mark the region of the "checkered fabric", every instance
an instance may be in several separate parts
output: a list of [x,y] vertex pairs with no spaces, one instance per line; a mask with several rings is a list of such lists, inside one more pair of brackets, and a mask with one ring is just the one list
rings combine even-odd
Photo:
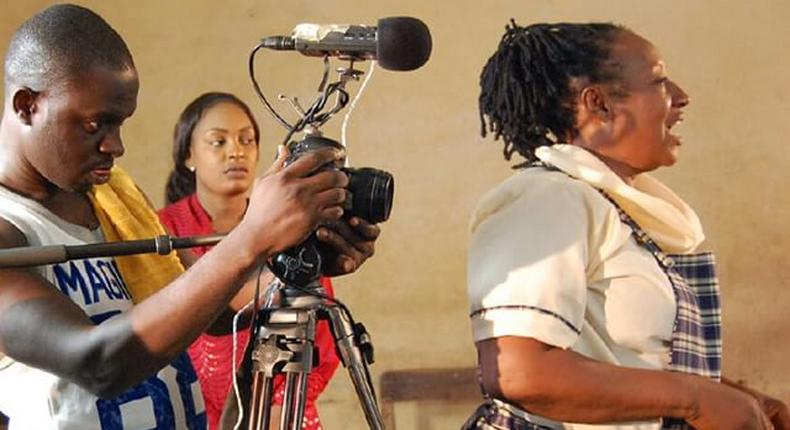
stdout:
[[[721,335],[721,312],[718,283],[715,273],[715,261],[712,253],[666,255],[660,248],[639,226],[636,222],[619,207],[609,196],[601,192],[617,208],[621,221],[631,227],[636,241],[652,254],[671,282],[676,300],[677,309],[670,349],[671,356],[669,370],[698,375],[720,381],[722,348]],[[685,421],[673,418],[664,418],[662,424],[662,430],[685,430],[692,429]]]
[[516,407],[497,400],[488,400],[487,402],[479,406],[475,412],[466,422],[461,428],[461,430],[551,430],[550,428],[538,425],[527,421],[523,418],[513,413],[511,409]]
[[661,250],[638,225],[638,224],[615,204],[623,222],[632,228],[636,240],[651,253],[670,279],[677,302],[677,310],[672,339],[670,369],[676,371],[700,375],[716,380],[720,380],[721,346],[721,312],[719,298],[718,283],[715,273],[715,263],[712,253],[681,255],[665,255]]

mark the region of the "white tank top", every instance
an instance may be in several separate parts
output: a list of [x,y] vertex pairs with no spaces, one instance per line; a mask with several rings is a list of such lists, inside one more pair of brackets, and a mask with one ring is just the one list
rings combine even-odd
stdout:
[[[0,411],[10,417],[10,429],[100,429],[104,430],[151,429],[206,429],[206,417],[204,404],[196,374],[186,353],[182,353],[169,365],[160,370],[157,374],[113,399],[101,399],[78,386],[53,374],[31,367],[0,354]],[[102,257],[68,262],[36,268],[38,272],[63,294],[69,297],[96,324],[130,309],[134,304],[113,258]],[[104,241],[101,229],[91,230],[64,221],[39,204],[0,186],[0,215],[25,234],[30,246],[61,244],[70,246]]]

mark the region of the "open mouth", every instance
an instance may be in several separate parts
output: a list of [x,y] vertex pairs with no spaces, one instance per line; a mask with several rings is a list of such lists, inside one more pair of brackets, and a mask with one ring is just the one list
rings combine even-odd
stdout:
[[678,125],[683,122],[684,119],[681,111],[676,112],[678,113],[671,114],[665,124],[665,128],[668,134],[674,138],[679,142],[681,141],[681,136],[679,133],[680,129]]

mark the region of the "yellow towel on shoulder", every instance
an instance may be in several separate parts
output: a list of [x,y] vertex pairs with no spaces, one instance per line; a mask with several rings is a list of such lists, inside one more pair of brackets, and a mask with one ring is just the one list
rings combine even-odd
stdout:
[[[108,183],[96,186],[89,194],[107,242],[127,240],[152,239],[166,233],[149,202],[128,174],[116,165],[113,169]],[[142,254],[115,257],[116,262],[134,302],[138,303],[168,284],[185,270],[174,251],[168,255]]]

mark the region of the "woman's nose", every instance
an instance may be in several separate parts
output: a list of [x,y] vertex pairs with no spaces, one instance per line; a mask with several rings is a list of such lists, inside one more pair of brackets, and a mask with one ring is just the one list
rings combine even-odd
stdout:
[[237,139],[233,139],[228,147],[229,155],[230,158],[242,158],[246,156],[244,145]]
[[690,97],[676,82],[669,80],[669,86],[670,94],[672,98],[672,105],[676,107],[683,107],[687,106],[690,102]]

